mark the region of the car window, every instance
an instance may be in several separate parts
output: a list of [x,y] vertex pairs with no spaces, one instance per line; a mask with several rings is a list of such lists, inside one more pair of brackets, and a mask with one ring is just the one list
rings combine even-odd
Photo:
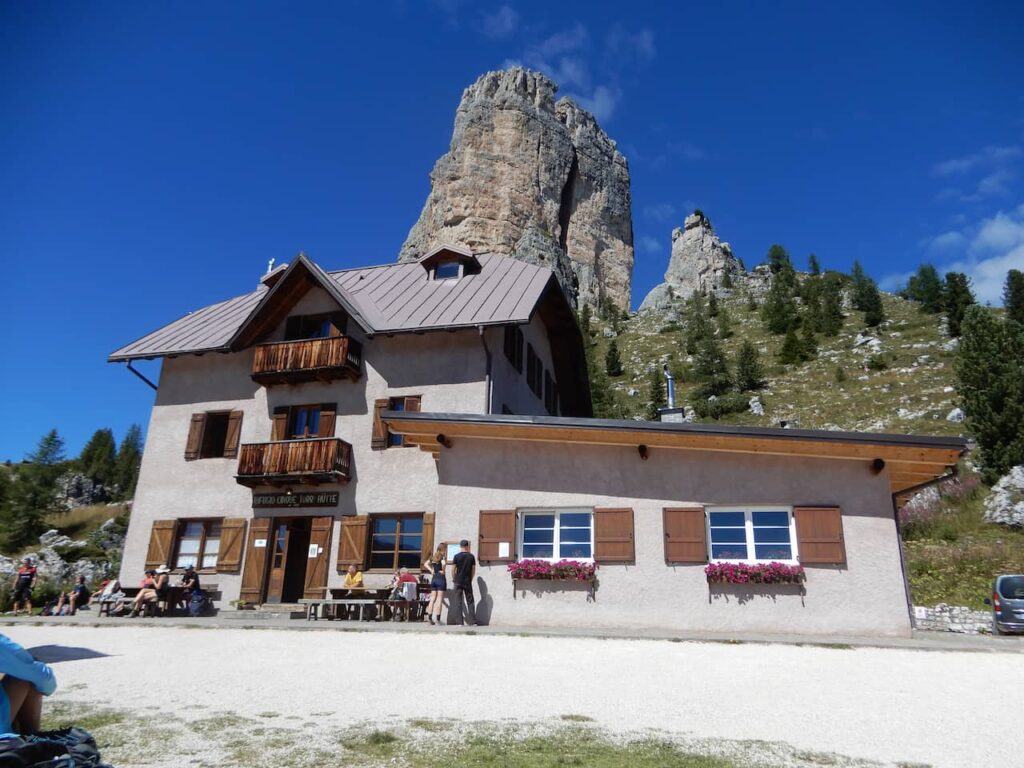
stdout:
[[999,592],[1004,599],[1024,599],[1024,576],[1012,576],[1001,579],[999,583]]

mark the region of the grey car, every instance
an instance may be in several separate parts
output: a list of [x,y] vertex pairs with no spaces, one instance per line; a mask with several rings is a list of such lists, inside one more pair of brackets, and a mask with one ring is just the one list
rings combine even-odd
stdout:
[[1001,634],[1012,632],[1024,632],[1024,575],[998,575],[993,584],[991,597],[984,600],[985,604],[991,606],[993,611],[993,634]]

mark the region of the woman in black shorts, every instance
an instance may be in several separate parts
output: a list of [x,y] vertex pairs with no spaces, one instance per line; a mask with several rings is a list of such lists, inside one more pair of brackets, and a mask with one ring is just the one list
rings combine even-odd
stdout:
[[443,600],[447,587],[445,572],[447,564],[445,557],[446,553],[446,545],[442,542],[437,548],[432,557],[423,564],[423,569],[431,573],[431,592],[427,604],[426,612],[431,625],[442,625],[441,614]]

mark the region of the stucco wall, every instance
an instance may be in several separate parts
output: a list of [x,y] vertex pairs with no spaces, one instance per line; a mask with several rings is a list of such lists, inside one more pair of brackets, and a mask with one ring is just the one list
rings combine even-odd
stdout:
[[493,357],[493,398],[491,413],[502,414],[502,404],[506,405],[514,414],[529,415],[547,415],[543,397],[536,396],[527,384],[526,345],[532,344],[546,371],[555,377],[547,328],[536,312],[530,323],[520,326],[524,336],[523,359],[523,371],[518,373],[504,353],[504,328],[492,328],[486,332]]
[[[478,602],[482,603],[484,619],[498,625],[643,626],[689,630],[906,635],[910,629],[887,477],[872,475],[865,462],[856,462],[652,449],[648,461],[641,461],[634,448],[465,440],[442,452],[436,539],[477,541],[479,510],[544,506],[626,506],[634,508],[636,564],[601,566],[593,601],[584,586],[565,582],[522,582],[513,599],[513,583],[504,565],[482,566],[478,572]],[[809,566],[805,594],[793,585],[739,587],[707,584],[702,565],[668,566],[664,562],[662,507],[686,504],[724,504],[839,505],[842,509],[848,566]]]

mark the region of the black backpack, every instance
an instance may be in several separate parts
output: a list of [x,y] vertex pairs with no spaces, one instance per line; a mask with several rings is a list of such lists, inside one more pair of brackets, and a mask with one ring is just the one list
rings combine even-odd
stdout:
[[192,594],[189,600],[188,607],[189,616],[196,617],[204,615],[208,612],[209,606],[209,601],[205,593],[200,590],[195,590]]
[[93,736],[83,729],[74,727],[59,730],[44,732],[35,735],[0,739],[0,768],[113,768],[103,761]]

